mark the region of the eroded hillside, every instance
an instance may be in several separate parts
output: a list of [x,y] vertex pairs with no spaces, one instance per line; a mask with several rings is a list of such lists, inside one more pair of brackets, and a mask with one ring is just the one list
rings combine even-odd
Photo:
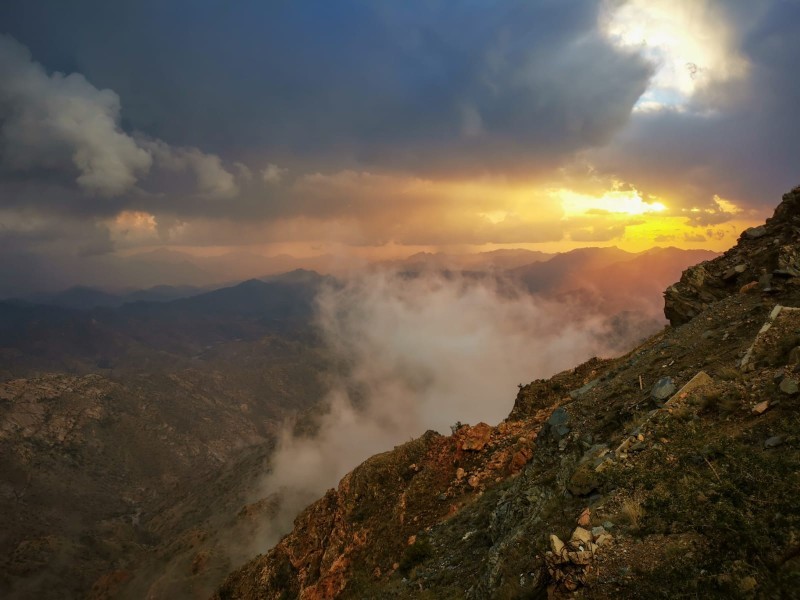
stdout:
[[296,518],[294,530],[269,551],[230,575],[215,597],[220,600],[232,598],[531,598],[540,597],[626,598],[797,597],[800,581],[800,439],[800,277],[796,249],[800,240],[800,190],[790,191],[766,225],[745,232],[736,247],[721,257],[685,271],[680,283],[667,290],[667,314],[674,324],[624,356],[609,360],[594,359],[569,371],[521,387],[509,418],[495,427],[482,424],[457,426],[449,437],[432,432],[365,462]]
[[0,302],[0,514],[4,515],[0,541],[0,596],[5,598],[166,597],[207,597],[229,570],[244,558],[218,549],[234,534],[242,547],[254,530],[246,518],[236,518],[264,471],[276,431],[287,417],[311,409],[323,393],[319,377],[328,363],[307,323],[318,281],[288,280],[253,282],[170,303],[139,302],[116,309],[81,311],[19,303]]

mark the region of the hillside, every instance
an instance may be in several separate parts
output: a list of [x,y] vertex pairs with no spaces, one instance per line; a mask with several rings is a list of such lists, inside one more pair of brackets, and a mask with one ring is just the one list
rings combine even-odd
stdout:
[[253,342],[270,335],[286,339],[307,341],[316,290],[329,279],[311,272],[302,271],[266,280],[248,280],[237,285],[170,301],[135,301],[116,307],[97,307],[90,310],[81,310],[16,301],[0,301],[0,376],[16,376],[45,371],[62,371],[71,373],[150,372],[171,364],[185,366],[209,354],[219,345]]
[[[208,597],[233,567],[245,563],[260,544],[260,528],[268,523],[277,504],[269,498],[254,502],[263,495],[261,483],[270,466],[276,434],[287,420],[298,418],[297,428],[313,431],[335,367],[316,321],[316,299],[322,285],[333,290],[348,284],[310,271],[298,270],[203,293],[200,289],[172,288],[107,296],[81,288],[54,295],[0,303],[0,449],[3,453],[0,503],[7,525],[0,539],[0,592],[6,597],[84,597],[90,589],[97,598]],[[607,314],[592,305],[588,288],[581,298],[571,288],[571,309],[577,317],[609,321],[598,332],[622,345],[643,337],[642,323],[654,330],[661,324],[647,315],[619,320],[616,306],[606,303]],[[544,257],[527,252],[506,252],[478,257],[506,265]],[[502,270],[481,279],[457,273],[446,275],[478,290],[493,277],[506,277]],[[689,262],[681,252],[670,252],[667,262]],[[586,286],[587,278],[572,281]]]
[[[0,538],[0,596],[7,598],[85,598],[90,591],[118,596],[123,582],[131,588],[130,598],[144,597],[151,587],[164,597],[177,587],[183,597],[205,596],[240,559],[225,553],[205,559],[202,570],[187,568],[171,574],[169,562],[183,558],[183,545],[198,524],[206,525],[208,542],[216,533],[234,531],[227,519],[246,503],[262,473],[280,423],[313,407],[324,393],[320,379],[328,362],[308,322],[320,277],[299,273],[267,281],[250,281],[234,287],[169,302],[142,302],[85,311],[10,302],[0,304],[0,509],[4,521]],[[241,541],[256,533],[246,520],[239,519]]]
[[800,441],[797,434],[800,424],[800,282],[796,249],[800,241],[800,187],[787,194],[766,225],[745,231],[736,247],[720,257],[687,270],[666,293],[666,314],[673,324],[625,355],[614,359],[594,359],[553,377],[521,386],[510,416],[497,426],[456,424],[448,437],[432,432],[365,461],[296,518],[294,529],[273,548],[230,575],[215,595],[216,599],[431,598],[800,598]]

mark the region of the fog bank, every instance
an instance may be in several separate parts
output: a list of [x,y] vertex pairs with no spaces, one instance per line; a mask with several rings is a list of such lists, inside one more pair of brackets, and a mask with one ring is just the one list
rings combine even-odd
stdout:
[[430,428],[446,434],[456,421],[473,424],[482,421],[495,425],[511,412],[518,384],[549,376],[597,355],[609,355],[648,333],[636,323],[631,327],[631,314],[613,319],[593,312],[590,306],[546,301],[489,280],[437,274],[411,276],[390,272],[378,272],[351,279],[342,286],[325,288],[317,298],[318,326],[338,363],[337,373],[332,375],[324,414],[314,437],[296,437],[290,423],[284,428],[262,489],[263,495],[280,494],[280,508],[259,550],[266,550],[288,531],[296,513],[336,484],[342,476],[370,456],[417,437]]

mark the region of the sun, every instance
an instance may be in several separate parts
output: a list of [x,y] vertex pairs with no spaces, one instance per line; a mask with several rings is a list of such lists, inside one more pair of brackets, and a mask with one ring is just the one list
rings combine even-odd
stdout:
[[604,214],[611,215],[618,215],[637,216],[652,213],[660,213],[667,210],[667,206],[659,201],[645,201],[637,190],[616,190],[608,191],[599,196],[584,194],[561,188],[548,192],[560,200],[566,217]]

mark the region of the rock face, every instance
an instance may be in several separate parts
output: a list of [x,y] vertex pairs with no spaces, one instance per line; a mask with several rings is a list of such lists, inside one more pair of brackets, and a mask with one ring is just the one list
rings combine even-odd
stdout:
[[718,258],[687,269],[679,282],[669,287],[665,293],[665,315],[673,326],[684,324],[702,312],[711,304],[732,294],[743,292],[758,292],[773,294],[780,291],[788,279],[800,277],[800,192],[800,186],[785,194],[774,214],[764,225],[748,229],[741,235],[736,246]]
[[294,530],[264,557],[252,562],[226,582],[218,592],[216,598],[300,598],[304,600],[325,600],[339,597],[354,578],[354,573],[365,571],[378,578],[389,577],[396,573],[407,574],[428,551],[425,532],[501,481],[519,472],[533,456],[529,446],[546,415],[523,422],[505,422],[494,428],[482,423],[473,427],[462,426],[449,438],[430,431],[418,439],[371,458],[344,477],[336,488],[311,505],[296,518]]

